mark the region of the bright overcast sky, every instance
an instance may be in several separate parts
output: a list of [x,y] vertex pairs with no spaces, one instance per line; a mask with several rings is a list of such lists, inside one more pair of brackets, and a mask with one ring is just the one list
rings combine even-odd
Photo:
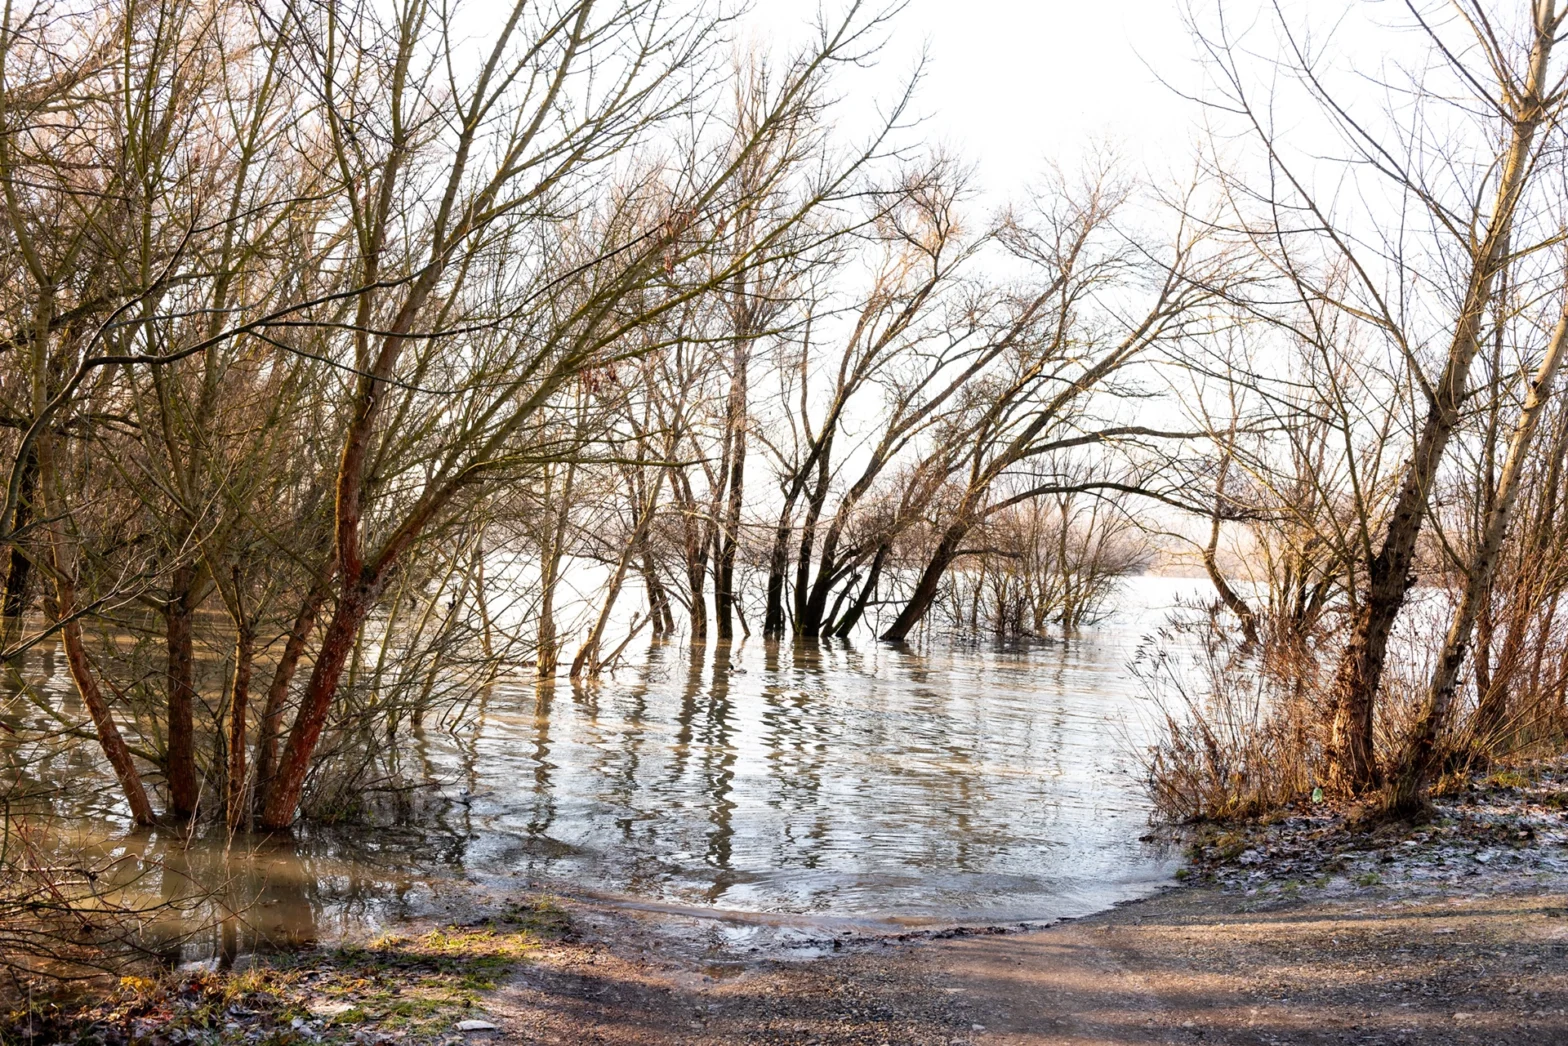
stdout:
[[[1068,165],[1091,141],[1109,142],[1127,159],[1157,172],[1186,167],[1197,113],[1158,79],[1192,83],[1194,49],[1182,25],[1176,0],[912,0],[895,22],[878,73],[885,85],[873,92],[888,97],[892,80],[913,68],[924,48],[930,59],[917,101],[927,137],[948,146],[976,166],[981,185],[994,200],[1013,195],[1037,177],[1051,158]],[[793,38],[816,16],[816,0],[758,0],[752,18],[758,38]],[[843,5],[824,2],[830,14]]]

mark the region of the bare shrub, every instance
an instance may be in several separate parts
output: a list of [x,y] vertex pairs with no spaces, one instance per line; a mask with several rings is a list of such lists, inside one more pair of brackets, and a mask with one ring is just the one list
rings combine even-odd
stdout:
[[1315,710],[1314,691],[1289,682],[1312,677],[1305,665],[1293,672],[1288,661],[1306,656],[1298,646],[1277,646],[1264,653],[1246,653],[1240,632],[1223,626],[1214,615],[1173,622],[1143,644],[1131,665],[1155,711],[1157,738],[1143,753],[1147,785],[1156,816],[1174,822],[1244,818],[1273,810],[1311,791],[1324,744],[1321,715]]

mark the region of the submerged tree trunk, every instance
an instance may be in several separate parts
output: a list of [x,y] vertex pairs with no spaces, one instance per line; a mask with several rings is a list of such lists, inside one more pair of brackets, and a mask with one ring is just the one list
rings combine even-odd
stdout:
[[779,514],[769,559],[769,567],[765,595],[765,612],[763,628],[763,636],[771,638],[782,637],[786,627],[784,603],[785,582],[789,563],[788,544],[791,528],[790,522],[793,509],[793,499],[788,499]]
[[228,747],[226,822],[231,831],[238,828],[245,822],[247,814],[246,722],[253,665],[254,637],[249,621],[237,625],[231,693]]
[[744,337],[736,340],[733,365],[734,370],[726,420],[729,442],[729,469],[727,479],[727,501],[724,518],[718,533],[715,586],[715,615],[719,640],[733,639],[733,620],[736,597],[734,588],[735,566],[740,536],[741,514],[744,492],[744,477],[747,447],[747,389],[750,343]]
[[[570,520],[570,509],[576,473],[576,462],[569,462],[562,480],[558,505],[549,522],[541,555],[541,597],[537,628],[535,668],[537,677],[552,678],[558,669],[560,647],[556,627],[554,597],[561,578],[561,565],[564,557]],[[546,501],[550,498],[553,473],[547,473],[544,494]]]
[[902,642],[929,610],[938,595],[942,579],[947,569],[957,557],[958,547],[971,528],[968,523],[960,521],[952,524],[948,527],[921,576],[914,591],[894,622],[882,635],[883,641]]
[[285,829],[294,821],[313,753],[325,726],[336,689],[361,628],[379,592],[378,580],[359,580],[345,585],[337,607],[325,633],[293,727],[264,801],[261,825],[267,829]]
[[875,595],[886,558],[890,550],[891,545],[885,542],[877,547],[865,581],[855,602],[842,620],[831,634],[839,638],[848,638],[860,621]]
[[659,637],[669,636],[674,630],[674,620],[670,598],[658,574],[658,568],[651,551],[644,541],[641,559],[641,570],[648,595],[649,613],[653,635]]
[[662,476],[654,484],[643,503],[636,506],[638,514],[633,523],[633,532],[623,548],[609,582],[600,612],[571,665],[570,677],[574,680],[598,675],[601,666],[600,651],[612,611],[622,589],[627,572],[637,551],[642,548],[655,513],[662,484]]
[[13,538],[9,554],[9,564],[0,616],[4,618],[3,641],[8,647],[20,632],[21,619],[26,610],[26,596],[32,565],[32,561],[15,538],[28,523],[38,470],[36,449],[30,447],[24,459],[18,497],[10,528]]
[[169,789],[169,813],[178,818],[188,818],[195,813],[200,796],[200,787],[195,763],[193,709],[195,700],[193,634],[194,607],[193,602],[197,573],[195,565],[187,564],[176,568],[170,583],[169,597],[165,606],[167,655],[165,677],[168,722],[165,772]]
[[827,497],[830,477],[829,455],[825,453],[819,458],[817,476],[808,495],[807,511],[802,530],[796,567],[794,599],[794,631],[796,635],[804,636],[817,634],[808,618],[808,605],[815,540],[815,530]]
[[270,682],[259,722],[254,771],[256,778],[255,796],[261,799],[265,798],[276,770],[277,750],[289,690],[319,613],[328,596],[333,570],[330,565],[305,597],[296,615]]

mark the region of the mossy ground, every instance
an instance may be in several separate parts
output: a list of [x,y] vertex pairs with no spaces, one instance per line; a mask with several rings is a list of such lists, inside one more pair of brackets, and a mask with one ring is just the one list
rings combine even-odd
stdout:
[[387,934],[366,942],[308,951],[253,956],[235,971],[184,970],[151,975],[129,975],[89,993],[22,995],[0,1011],[0,1045],[68,1043],[96,1046],[246,1043],[267,1046],[348,1043],[436,1043],[453,1035],[457,1021],[484,1018],[484,996],[545,942],[570,932],[565,911],[547,900],[509,905],[481,924],[434,929],[411,935]]

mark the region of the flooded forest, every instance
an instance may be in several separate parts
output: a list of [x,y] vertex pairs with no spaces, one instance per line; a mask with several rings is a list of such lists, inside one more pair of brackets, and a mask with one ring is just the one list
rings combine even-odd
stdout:
[[[1140,163],[1106,142],[1065,142],[1021,194],[997,198],[985,162],[927,134],[927,68],[887,57],[907,32],[905,5],[846,0],[799,12],[793,36],[759,34],[732,4],[627,0],[433,4],[423,0],[20,0],[0,15],[0,979],[7,998],[120,982],[153,1009],[160,975],[236,976],[250,957],[381,940],[401,925],[487,926],[483,955],[455,929],[430,930],[408,967],[456,978],[445,962],[506,964],[497,904],[541,946],[558,916],[617,940],[611,919],[748,972],[746,955],[809,964],[859,938],[1083,917],[1157,892],[1217,861],[1290,850],[1212,833],[1330,814],[1359,832],[1430,823],[1466,788],[1533,787],[1568,747],[1568,400],[1557,379],[1568,338],[1568,5],[1561,0],[1183,5],[1186,34],[1149,62],[1191,72],[1189,152]],[[987,1021],[922,1011],[908,1029],[850,1041],[967,1042]],[[444,982],[395,1032],[352,1032],[363,1045],[451,1033]],[[228,1010],[180,1042],[244,1040],[259,1005],[202,980]],[[340,1010],[300,1001],[278,1042],[333,1039]],[[795,1041],[793,1024],[720,1036],[713,1042]],[[462,1008],[502,982],[464,965]],[[1337,865],[1345,890],[1380,886]],[[475,1018],[460,1034],[512,1033]]]

